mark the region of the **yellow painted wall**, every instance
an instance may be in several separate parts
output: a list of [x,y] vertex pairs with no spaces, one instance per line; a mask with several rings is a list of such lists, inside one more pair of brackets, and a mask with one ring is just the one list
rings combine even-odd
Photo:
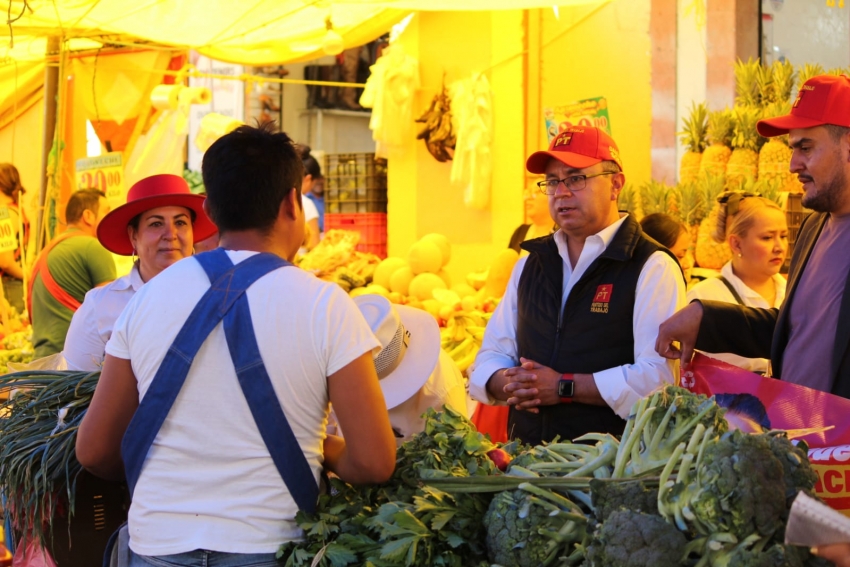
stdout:
[[[650,143],[651,107],[650,73],[649,0],[617,0],[602,7],[561,8],[559,20],[551,10],[476,12],[419,12],[399,39],[406,52],[420,61],[421,88],[414,102],[414,114],[421,114],[441,87],[444,74],[447,84],[485,70],[493,88],[493,176],[490,209],[482,212],[465,208],[461,189],[449,185],[450,164],[441,164],[431,157],[422,141],[411,138],[403,153],[390,155],[388,179],[388,251],[391,256],[405,256],[410,245],[430,231],[445,234],[453,244],[453,257],[447,268],[454,281],[461,281],[467,272],[486,268],[497,252],[507,246],[511,233],[523,220],[522,188],[532,181],[523,168],[527,152],[546,147],[545,129],[527,122],[525,109],[561,104],[583,98],[606,96],[613,133],[620,147],[628,179],[639,183],[651,179]],[[524,58],[540,67],[540,94],[524,83]],[[524,37],[528,20],[539,23],[540,39]],[[525,147],[529,128],[541,132],[537,147]],[[524,54],[526,43],[537,52]],[[542,126],[542,111],[536,117]]]

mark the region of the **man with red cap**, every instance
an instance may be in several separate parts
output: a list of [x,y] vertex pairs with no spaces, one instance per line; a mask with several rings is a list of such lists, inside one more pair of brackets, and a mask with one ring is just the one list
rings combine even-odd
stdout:
[[673,382],[675,367],[654,352],[653,334],[657,325],[680,308],[685,296],[684,277],[676,259],[670,251],[644,235],[634,217],[618,213],[617,198],[626,181],[617,145],[609,135],[595,127],[570,127],[553,138],[548,151],[535,152],[526,162],[529,172],[546,175],[537,185],[548,197],[550,213],[560,229],[554,234],[524,242],[521,247],[530,253],[517,262],[505,294],[489,324],[470,379],[470,393],[484,403],[506,402],[511,406],[508,433],[525,443],[537,444],[556,438],[573,439],[589,432],[621,433],[633,403],[664,383]]
[[819,75],[809,79],[800,89],[790,114],[760,121],[756,128],[765,138],[788,134],[792,151],[790,169],[804,185],[803,206],[816,211],[802,223],[791,261],[786,299],[781,309],[756,309],[709,301],[693,302],[659,327],[656,349],[663,356],[689,362],[695,348],[712,352],[731,352],[745,356],[771,358],[773,375],[787,381],[850,398],[850,327],[846,323],[850,314],[850,218],[850,76]]

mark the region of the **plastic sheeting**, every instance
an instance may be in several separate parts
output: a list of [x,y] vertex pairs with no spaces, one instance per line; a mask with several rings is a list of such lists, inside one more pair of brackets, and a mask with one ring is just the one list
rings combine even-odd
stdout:
[[195,49],[216,60],[259,66],[314,59],[324,54],[321,48],[328,16],[335,30],[342,36],[345,47],[362,45],[382,35],[412,11],[477,10],[548,8],[557,5],[567,10],[570,6],[601,4],[612,0],[333,0],[157,0],[129,4],[124,0],[25,0],[11,0],[13,49],[8,25],[0,28],[0,58],[18,61],[44,59],[46,35],[60,35],[79,43],[88,38],[114,43],[147,41],[166,46]]

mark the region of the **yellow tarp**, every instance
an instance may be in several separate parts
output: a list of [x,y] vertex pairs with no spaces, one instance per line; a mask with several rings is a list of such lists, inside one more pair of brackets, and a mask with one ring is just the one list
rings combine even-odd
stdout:
[[563,7],[604,3],[611,0],[333,0],[173,0],[158,0],[129,3],[125,0],[26,0],[12,0],[11,5],[12,25],[0,27],[0,60],[43,60],[45,47],[44,36],[57,35],[80,42],[88,38],[104,43],[119,44],[149,42],[171,47],[192,48],[214,59],[257,66],[313,59],[322,55],[321,44],[326,31],[326,19],[330,18],[334,28],[342,37],[346,47],[361,45],[389,31],[392,26],[413,11],[455,10],[486,11],[504,9],[551,8],[554,4]]

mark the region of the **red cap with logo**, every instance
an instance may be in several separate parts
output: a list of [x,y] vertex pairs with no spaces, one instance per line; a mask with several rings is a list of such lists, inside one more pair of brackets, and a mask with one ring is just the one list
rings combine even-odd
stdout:
[[582,169],[604,161],[614,161],[623,170],[618,148],[615,142],[606,132],[595,127],[577,126],[568,128],[561,132],[552,140],[548,151],[537,151],[527,159],[527,171],[539,174],[545,173],[546,167],[550,159],[555,159],[573,168]]
[[850,127],[850,76],[818,75],[808,80],[800,88],[790,114],[773,118],[760,120],[757,124],[757,130],[763,137],[772,137],[786,134],[792,129],[810,128],[827,124]]

